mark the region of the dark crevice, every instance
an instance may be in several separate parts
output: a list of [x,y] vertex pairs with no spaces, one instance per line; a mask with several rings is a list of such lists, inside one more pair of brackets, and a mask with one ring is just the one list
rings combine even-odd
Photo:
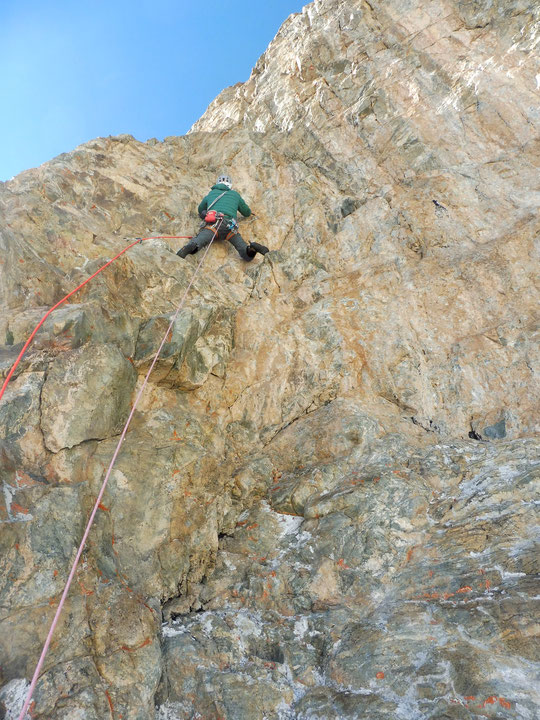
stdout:
[[427,432],[433,433],[440,433],[440,427],[434,423],[431,419],[428,421],[428,425],[421,423],[415,416],[411,416],[411,421],[416,425],[420,427]]

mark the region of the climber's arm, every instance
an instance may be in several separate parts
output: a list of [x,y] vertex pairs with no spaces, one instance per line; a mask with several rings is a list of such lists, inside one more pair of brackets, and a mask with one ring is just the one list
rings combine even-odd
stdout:
[[241,214],[245,217],[249,217],[251,214],[251,210],[247,204],[243,199],[240,195],[238,209]]
[[205,196],[201,202],[198,207],[198,213],[202,220],[205,216],[207,211],[208,201],[208,196]]

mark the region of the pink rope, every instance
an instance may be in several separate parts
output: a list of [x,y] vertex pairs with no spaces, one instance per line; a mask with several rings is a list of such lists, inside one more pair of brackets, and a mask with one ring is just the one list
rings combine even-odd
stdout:
[[79,547],[53,620],[40,657],[34,673],[26,699],[18,720],[24,720],[26,712],[30,704],[37,681],[55,629],[70,587],[95,516],[104,493],[113,467],[135,411],[146,385],[168,336],[202,265],[215,236],[208,245],[176,310],[152,362],[141,387],[137,395],[106,473]]

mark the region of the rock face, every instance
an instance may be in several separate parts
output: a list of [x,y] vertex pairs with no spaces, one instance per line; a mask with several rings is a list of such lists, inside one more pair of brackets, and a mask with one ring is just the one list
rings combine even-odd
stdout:
[[115,345],[87,345],[70,353],[65,353],[50,365],[42,390],[41,407],[41,427],[46,447],[55,454],[60,450],[74,447],[89,439],[103,439],[122,429],[130,408],[130,396],[135,384],[136,373],[128,361]]
[[[224,168],[258,215],[240,226],[245,238],[267,244],[272,252],[246,265],[229,245],[214,245],[164,348],[120,453],[35,693],[32,718],[62,719],[319,718],[525,718],[537,717],[534,599],[538,594],[534,499],[538,492],[538,246],[538,7],[527,1],[318,0],[287,20],[246,83],[223,91],[188,135],[141,143],[128,136],[94,140],[0,186],[0,372],[4,377],[43,312],[122,249],[126,238],[190,234],[197,228],[196,204]],[[180,241],[157,239],[136,245],[46,320],[0,404],[0,717],[16,718],[86,522],[134,396],[200,258],[175,256]]]

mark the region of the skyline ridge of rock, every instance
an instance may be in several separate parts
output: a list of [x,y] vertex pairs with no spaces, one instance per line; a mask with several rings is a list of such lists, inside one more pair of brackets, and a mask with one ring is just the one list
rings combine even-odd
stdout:
[[[112,257],[129,237],[192,234],[198,224],[195,208],[219,172],[227,170],[257,216],[240,224],[243,237],[270,246],[270,254],[245,265],[227,243],[215,243],[164,348],[120,454],[35,694],[34,719],[127,720],[341,718],[521,718],[533,720],[539,703],[534,681],[538,652],[534,616],[538,563],[534,499],[538,484],[538,322],[539,8],[526,0],[368,0],[317,0],[286,21],[245,82],[224,90],[185,136],[141,143],[128,135],[98,138],[0,185],[0,377],[4,377],[25,340],[46,309]],[[150,240],[131,249],[45,322],[0,403],[0,712],[12,718],[39,654],[86,520],[131,402],[200,257],[177,258],[173,241]]]

